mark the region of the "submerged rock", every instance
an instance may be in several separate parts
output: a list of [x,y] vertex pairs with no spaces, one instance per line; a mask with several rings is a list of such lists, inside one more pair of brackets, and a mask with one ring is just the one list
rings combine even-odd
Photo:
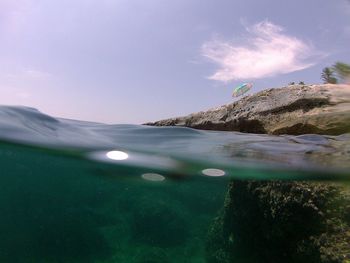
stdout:
[[234,181],[230,184],[224,208],[222,212],[210,228],[207,246],[207,258],[209,263],[243,262],[247,263],[260,262],[320,262],[324,263],[347,262],[350,258],[350,193],[338,185],[321,183],[289,182],[279,182]]
[[342,85],[325,84],[321,85],[294,85],[281,88],[271,89],[262,91],[250,96],[243,97],[241,100],[213,109],[191,114],[187,116],[163,120],[150,123],[146,123],[146,125],[162,126],[184,126],[198,129],[211,130],[236,131],[253,133],[286,134],[298,135],[307,133],[337,135],[350,132],[350,85]]

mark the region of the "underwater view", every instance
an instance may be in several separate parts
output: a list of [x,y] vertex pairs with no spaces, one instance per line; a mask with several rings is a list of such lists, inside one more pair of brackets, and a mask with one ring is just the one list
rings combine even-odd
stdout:
[[350,0],[321,1],[317,0],[218,0],[212,1],[188,0],[0,0],[0,263],[350,263]]
[[0,262],[75,262],[107,263],[118,262],[144,263],[187,262],[343,262],[350,259],[350,201],[349,178],[350,134],[335,136],[308,135],[292,136],[280,136],[197,130],[183,127],[153,127],[137,125],[109,125],[56,118],[44,114],[32,108],[0,106],[1,145],[0,150],[1,191],[0,198],[1,217]]

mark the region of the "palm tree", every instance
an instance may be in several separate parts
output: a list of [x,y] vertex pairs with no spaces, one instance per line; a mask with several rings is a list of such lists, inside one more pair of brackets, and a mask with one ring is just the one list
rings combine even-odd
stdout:
[[327,67],[322,70],[321,78],[324,82],[325,83],[335,84],[337,83],[337,79],[334,76],[334,70],[331,68]]
[[350,65],[341,62],[337,62],[332,68],[336,73],[339,79],[346,82],[346,81],[350,79]]

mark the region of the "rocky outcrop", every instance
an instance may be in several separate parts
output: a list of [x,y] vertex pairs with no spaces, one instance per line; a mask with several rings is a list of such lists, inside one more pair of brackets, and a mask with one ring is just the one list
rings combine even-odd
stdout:
[[191,114],[187,116],[163,120],[150,123],[146,123],[146,125],[164,126],[184,126],[198,129],[211,130],[234,131],[254,133],[281,134],[290,134],[297,135],[310,133],[336,135],[350,132],[350,85],[339,85],[326,84],[322,85],[293,85],[281,88],[265,90],[250,96],[243,97],[241,100],[210,110]]
[[[265,181],[235,181],[229,182],[226,200],[223,209],[210,227],[209,231],[206,251],[208,263],[229,263],[234,262],[251,263],[280,262],[295,263],[299,262],[318,263],[350,263],[350,190],[340,185],[333,183]],[[266,90],[251,96],[247,96],[236,102],[206,111],[195,113],[188,116],[158,121],[146,125],[165,126],[185,126],[200,129],[257,133],[298,135],[303,134],[320,134],[337,135],[350,132],[350,85],[326,85],[296,85],[275,89]],[[329,158],[320,154],[319,158],[324,158],[326,164]],[[348,146],[343,150],[348,153]]]
[[279,181],[269,182],[243,181],[237,181],[230,183],[224,208],[210,228],[207,245],[207,263],[223,263],[240,262],[249,263],[264,262],[275,263],[279,262],[294,263],[300,262],[317,263],[335,263],[350,262],[350,198],[349,191],[335,184],[298,182],[283,182]]

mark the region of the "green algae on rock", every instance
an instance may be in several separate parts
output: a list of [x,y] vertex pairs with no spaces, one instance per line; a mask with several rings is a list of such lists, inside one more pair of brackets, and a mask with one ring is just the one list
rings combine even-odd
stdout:
[[242,262],[305,262],[340,263],[350,259],[350,190],[338,185],[313,182],[281,182],[235,181],[230,184],[223,210],[213,223],[209,231],[207,247],[207,258],[209,263]]

